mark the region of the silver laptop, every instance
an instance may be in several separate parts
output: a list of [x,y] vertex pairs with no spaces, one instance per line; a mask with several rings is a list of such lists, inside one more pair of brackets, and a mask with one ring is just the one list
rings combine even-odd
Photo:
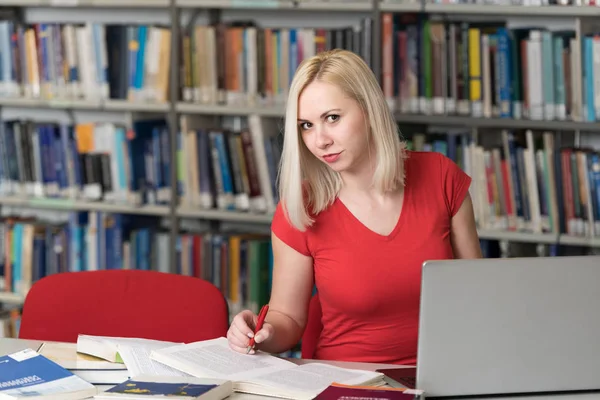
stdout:
[[431,261],[423,264],[416,387],[425,391],[427,397],[448,397],[558,393],[600,390],[600,256],[521,258]]

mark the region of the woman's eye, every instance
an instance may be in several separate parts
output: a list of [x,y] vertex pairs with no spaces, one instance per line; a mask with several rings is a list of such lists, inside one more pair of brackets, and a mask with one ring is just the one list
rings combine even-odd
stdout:
[[334,122],[338,120],[339,119],[339,115],[333,114],[328,116],[327,117],[328,122]]
[[307,122],[303,123],[300,124],[300,129],[305,130],[310,128],[311,124]]

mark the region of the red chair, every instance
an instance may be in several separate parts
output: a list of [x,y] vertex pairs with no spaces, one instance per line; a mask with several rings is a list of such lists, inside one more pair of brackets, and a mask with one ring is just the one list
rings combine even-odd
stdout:
[[19,338],[51,341],[76,342],[78,334],[109,336],[134,337],[186,343],[226,336],[229,324],[227,303],[221,292],[209,282],[193,277],[142,270],[103,270],[93,271],[60,273],[45,277],[34,284],[26,297],[23,308]]
[[320,335],[323,328],[321,319],[322,317],[322,312],[318,294],[317,292],[311,299],[309,305],[308,320],[301,341],[301,357],[305,359],[312,359],[314,356]]

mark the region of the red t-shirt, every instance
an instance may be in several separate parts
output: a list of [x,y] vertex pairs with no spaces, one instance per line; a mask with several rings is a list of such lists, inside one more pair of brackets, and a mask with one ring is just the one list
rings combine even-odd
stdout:
[[272,223],[273,233],[284,242],[301,253],[313,257],[315,281],[321,303],[323,329],[317,345],[315,359],[406,364],[416,364],[421,276],[422,265],[425,260],[454,258],[449,235],[451,218],[458,210],[468,191],[471,180],[453,161],[439,153],[409,151],[405,166],[406,175],[403,207],[397,224],[391,234],[384,236],[369,230],[337,199],[331,206],[316,216],[314,224],[304,232],[298,231],[287,222],[279,204]]

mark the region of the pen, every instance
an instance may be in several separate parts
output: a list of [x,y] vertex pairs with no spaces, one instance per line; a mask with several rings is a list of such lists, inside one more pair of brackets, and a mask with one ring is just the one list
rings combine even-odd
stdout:
[[[257,323],[255,328],[254,335],[259,332],[262,328],[265,318],[269,308],[269,304],[265,304],[261,309],[259,313]],[[252,338],[250,338],[249,346],[247,348],[247,354],[249,353],[255,344],[255,341],[253,336]]]

